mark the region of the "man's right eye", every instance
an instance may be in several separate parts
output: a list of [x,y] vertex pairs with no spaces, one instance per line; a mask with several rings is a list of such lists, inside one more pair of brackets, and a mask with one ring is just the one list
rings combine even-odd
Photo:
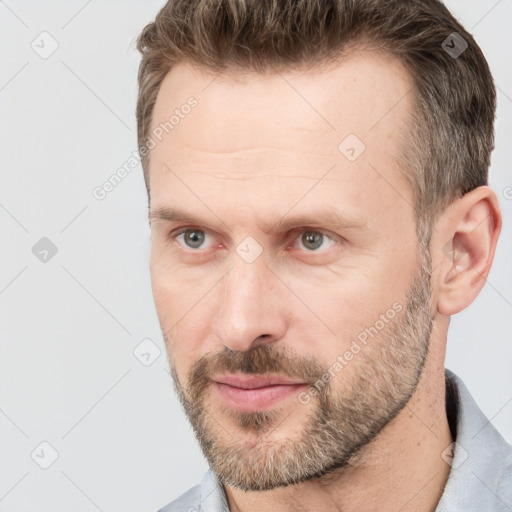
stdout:
[[183,235],[182,242],[179,242],[181,246],[188,249],[199,249],[204,242],[206,236],[206,232],[202,230],[189,227],[181,228],[176,231],[171,232],[168,237],[169,240],[174,241],[179,237]]

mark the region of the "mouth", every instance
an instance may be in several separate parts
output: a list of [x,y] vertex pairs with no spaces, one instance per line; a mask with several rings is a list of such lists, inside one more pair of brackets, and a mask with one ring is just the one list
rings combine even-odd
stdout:
[[257,412],[267,410],[275,405],[279,402],[298,394],[302,389],[307,387],[308,383],[301,381],[295,381],[279,376],[246,376],[222,375],[211,379],[213,387],[222,401],[231,408],[241,411],[250,412]]

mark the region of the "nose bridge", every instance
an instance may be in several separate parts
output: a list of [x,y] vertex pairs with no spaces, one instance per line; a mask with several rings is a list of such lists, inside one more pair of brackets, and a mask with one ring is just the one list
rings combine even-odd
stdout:
[[233,262],[233,267],[226,277],[222,291],[223,301],[217,313],[214,324],[214,331],[223,344],[233,350],[246,350],[258,343],[262,343],[260,336],[267,335],[264,339],[265,344],[283,336],[286,328],[286,320],[279,305],[279,301],[277,296],[278,290],[273,273],[267,268],[265,260],[261,255],[251,262],[234,253]]

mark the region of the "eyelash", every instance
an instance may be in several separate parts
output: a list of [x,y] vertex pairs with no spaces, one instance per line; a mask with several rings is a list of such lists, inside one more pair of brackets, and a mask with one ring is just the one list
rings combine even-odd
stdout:
[[[204,233],[208,235],[210,231],[203,229],[197,228],[193,226],[186,226],[173,231],[167,237],[170,242],[175,242],[178,236],[188,231],[194,231],[196,230]],[[305,227],[307,228],[302,228],[296,238],[296,239],[301,235],[306,232],[319,233],[323,235],[330,241],[334,243],[337,239],[341,241],[341,237],[332,235],[327,232],[321,230]],[[323,254],[327,249],[323,251],[305,251],[311,254]],[[188,251],[200,253],[201,249],[197,249],[187,248]]]

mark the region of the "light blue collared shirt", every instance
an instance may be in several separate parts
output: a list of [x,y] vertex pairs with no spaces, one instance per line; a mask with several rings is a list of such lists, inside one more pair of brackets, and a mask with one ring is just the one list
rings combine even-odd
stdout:
[[[446,409],[454,443],[452,453],[449,449],[444,452],[444,458],[451,466],[449,477],[435,512],[512,512],[512,445],[508,444],[479,408],[461,379],[449,369],[445,369],[446,381]],[[173,502],[162,508],[157,512],[229,512],[225,491],[213,472],[208,469],[199,485],[193,487]]]

